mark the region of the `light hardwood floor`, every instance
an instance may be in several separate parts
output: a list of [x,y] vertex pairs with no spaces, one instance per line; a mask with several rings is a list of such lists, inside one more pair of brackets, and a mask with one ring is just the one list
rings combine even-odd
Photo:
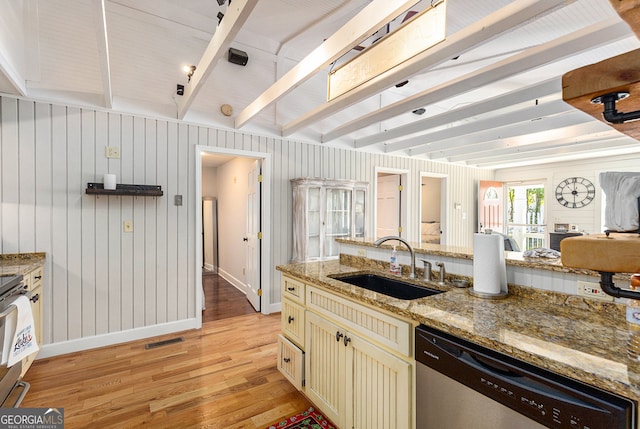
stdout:
[[[276,369],[276,337],[280,329],[280,314],[266,316],[256,313],[205,323],[202,329],[99,349],[50,358],[37,360],[24,378],[32,385],[23,403],[22,407],[64,407],[66,429],[91,427],[96,428],[263,428],[309,407],[310,403]],[[185,341],[146,350],[144,344],[183,336]]]

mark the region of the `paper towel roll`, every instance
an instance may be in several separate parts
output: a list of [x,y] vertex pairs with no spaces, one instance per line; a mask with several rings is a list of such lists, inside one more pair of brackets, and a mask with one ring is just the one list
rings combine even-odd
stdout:
[[496,295],[507,292],[507,285],[505,255],[503,239],[501,235],[480,234],[476,233],[474,235],[473,278],[473,290],[481,294]]
[[114,174],[104,174],[103,182],[103,186],[105,190],[115,190],[116,188],[116,175]]

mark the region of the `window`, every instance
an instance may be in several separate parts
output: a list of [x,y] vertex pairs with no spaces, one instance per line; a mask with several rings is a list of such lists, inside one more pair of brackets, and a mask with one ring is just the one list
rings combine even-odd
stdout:
[[544,197],[545,193],[544,184],[537,182],[530,183],[506,183],[507,235],[513,238],[517,243],[522,251],[535,248],[546,247],[546,220],[544,216],[545,210],[545,202]]

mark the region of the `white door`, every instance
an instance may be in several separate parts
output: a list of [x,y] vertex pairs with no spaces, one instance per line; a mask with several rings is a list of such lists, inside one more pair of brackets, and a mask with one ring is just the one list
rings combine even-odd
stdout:
[[400,225],[400,175],[393,174],[378,176],[377,183],[377,214],[376,237],[378,238],[389,235],[394,236],[400,235],[399,231]]
[[260,161],[256,160],[253,164],[248,174],[247,207],[246,234],[245,238],[246,244],[246,259],[245,272],[247,288],[247,298],[257,312],[261,310],[260,262],[260,197]]

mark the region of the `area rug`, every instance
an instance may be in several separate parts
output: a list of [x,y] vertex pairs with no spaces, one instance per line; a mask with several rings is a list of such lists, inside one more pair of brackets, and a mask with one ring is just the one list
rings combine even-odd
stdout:
[[269,426],[267,429],[336,429],[334,425],[312,407],[300,413],[286,419],[277,424]]

